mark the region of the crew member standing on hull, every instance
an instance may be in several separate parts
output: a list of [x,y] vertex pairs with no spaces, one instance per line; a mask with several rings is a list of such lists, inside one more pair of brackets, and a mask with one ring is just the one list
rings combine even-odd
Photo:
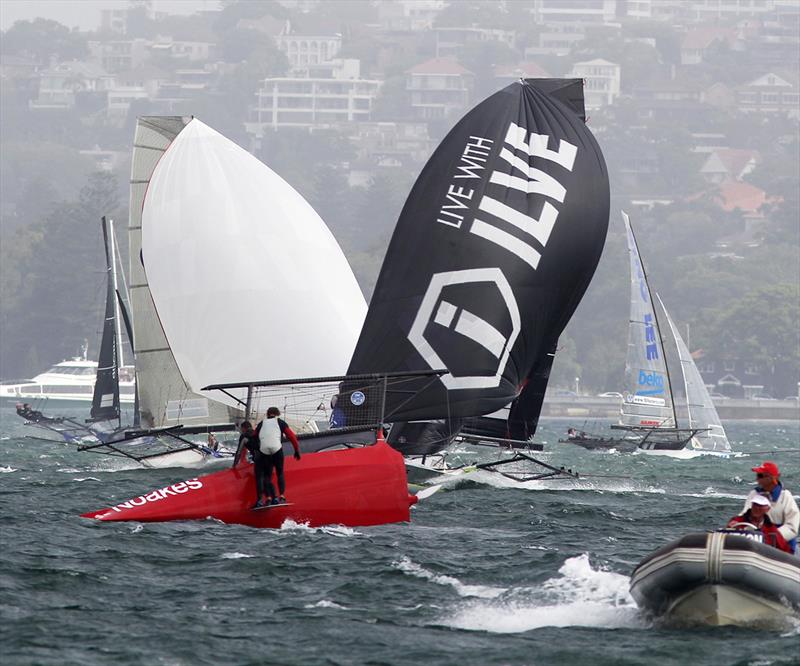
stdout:
[[751,508],[753,498],[757,495],[762,495],[769,499],[771,506],[768,515],[773,524],[777,526],[780,533],[790,546],[791,552],[795,552],[797,545],[798,530],[800,529],[800,510],[795,499],[789,491],[784,488],[780,480],[780,472],[778,467],[773,461],[765,461],[759,466],[752,468],[752,471],[756,473],[756,482],[757,486],[746,499],[743,514]]
[[[279,418],[280,410],[276,407],[270,407],[267,411],[265,420],[258,425],[260,440],[260,455],[256,464],[256,475],[258,481],[259,473],[263,473],[264,488],[269,494],[269,502],[274,505],[285,501],[284,456],[281,438],[285,435],[293,446],[295,459],[300,460],[301,456],[297,437],[285,421]],[[276,498],[272,478],[273,469],[275,470],[278,484],[279,498]],[[260,496],[256,508],[266,505],[260,503]]]

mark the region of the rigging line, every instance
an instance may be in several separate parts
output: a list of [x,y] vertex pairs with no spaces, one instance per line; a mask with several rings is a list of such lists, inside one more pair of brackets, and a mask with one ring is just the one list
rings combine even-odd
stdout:
[[754,455],[758,454],[779,453],[796,453],[800,452],[800,449],[767,449],[765,450],[739,451],[734,451],[734,453],[741,454]]

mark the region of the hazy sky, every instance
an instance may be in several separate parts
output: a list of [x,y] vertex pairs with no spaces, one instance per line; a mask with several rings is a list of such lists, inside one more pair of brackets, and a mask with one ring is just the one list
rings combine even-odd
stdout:
[[[98,28],[100,24],[100,14],[102,9],[118,7],[123,8],[129,5],[128,0],[0,0],[0,28],[4,30],[8,28],[17,20],[28,20],[38,17],[53,19],[71,27],[78,27],[85,30]],[[218,0],[154,0],[155,11],[178,14],[190,14],[203,9],[212,9],[219,6]]]

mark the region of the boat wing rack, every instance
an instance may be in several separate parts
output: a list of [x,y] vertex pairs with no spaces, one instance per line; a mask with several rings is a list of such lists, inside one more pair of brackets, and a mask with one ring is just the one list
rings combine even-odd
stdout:
[[79,446],[78,450],[123,457],[138,461],[143,461],[170,453],[189,450],[193,450],[209,454],[208,448],[187,439],[183,436],[202,433],[234,431],[236,427],[233,423],[201,426],[188,426],[178,425],[155,429],[133,430],[117,433],[117,437],[95,443]]
[[364,426],[384,423],[391,419],[391,414],[387,414],[387,395],[401,396],[401,405],[412,398],[438,380],[448,370],[430,370],[426,371],[406,371],[243,382],[207,385],[202,391],[218,390],[243,407],[247,419],[256,414],[262,414],[270,407],[278,407],[287,421],[302,424],[329,422],[331,427]]

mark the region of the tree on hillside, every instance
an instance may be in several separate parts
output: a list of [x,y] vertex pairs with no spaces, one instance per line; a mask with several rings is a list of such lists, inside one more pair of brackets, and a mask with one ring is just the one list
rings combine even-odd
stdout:
[[148,16],[147,8],[143,5],[140,5],[128,8],[126,19],[125,34],[129,39],[142,38],[151,39],[157,36],[159,29],[158,23]]
[[[92,345],[97,338],[102,313],[104,286],[104,259],[100,229],[100,216],[105,215],[114,216],[118,208],[118,186],[115,178],[107,173],[92,174],[76,201],[60,204],[43,222],[32,229],[24,229],[15,235],[13,253],[3,246],[4,281],[7,274],[15,288],[14,297],[0,303],[0,319],[4,325],[0,349],[3,375],[22,376],[40,372],[43,368],[27,365],[33,361],[52,362],[74,355],[87,338]],[[10,259],[11,265],[7,273],[5,263]]]
[[783,283],[756,287],[724,306],[711,310],[707,316],[711,323],[710,330],[704,340],[704,348],[718,358],[737,358],[751,360],[771,369],[780,366],[783,371],[796,379],[800,374],[800,285]]
[[88,48],[85,37],[77,31],[70,31],[67,27],[56,21],[42,18],[36,18],[32,20],[24,20],[15,22],[8,30],[3,33],[0,42],[0,51],[5,54],[24,55],[29,55],[42,65],[46,65],[51,55],[60,60],[80,59],[88,55]]
[[520,15],[521,8],[514,8],[510,11],[509,6],[516,3],[506,3],[488,2],[484,0],[455,0],[448,3],[436,17],[434,24],[435,28],[444,27],[469,27],[494,28],[514,30],[519,26],[518,20]]
[[280,19],[289,18],[290,12],[276,0],[226,0],[222,10],[215,19],[214,27],[219,36],[234,28],[241,19],[257,19],[267,15]]
[[499,65],[519,62],[519,54],[504,43],[496,41],[479,42],[469,43],[464,46],[461,53],[460,62],[475,75],[475,84],[473,99],[479,101],[496,91],[497,87],[494,72],[495,67]]
[[374,103],[371,114],[371,119],[377,121],[386,121],[399,122],[410,121],[414,118],[411,98],[406,89],[406,75],[399,75],[385,80]]
[[266,132],[261,141],[261,146],[256,156],[277,173],[309,200],[313,197],[313,185],[311,175],[315,169],[323,165],[339,165],[354,159],[354,150],[348,139],[339,133],[330,131],[320,131],[310,132],[304,129],[292,129]]

